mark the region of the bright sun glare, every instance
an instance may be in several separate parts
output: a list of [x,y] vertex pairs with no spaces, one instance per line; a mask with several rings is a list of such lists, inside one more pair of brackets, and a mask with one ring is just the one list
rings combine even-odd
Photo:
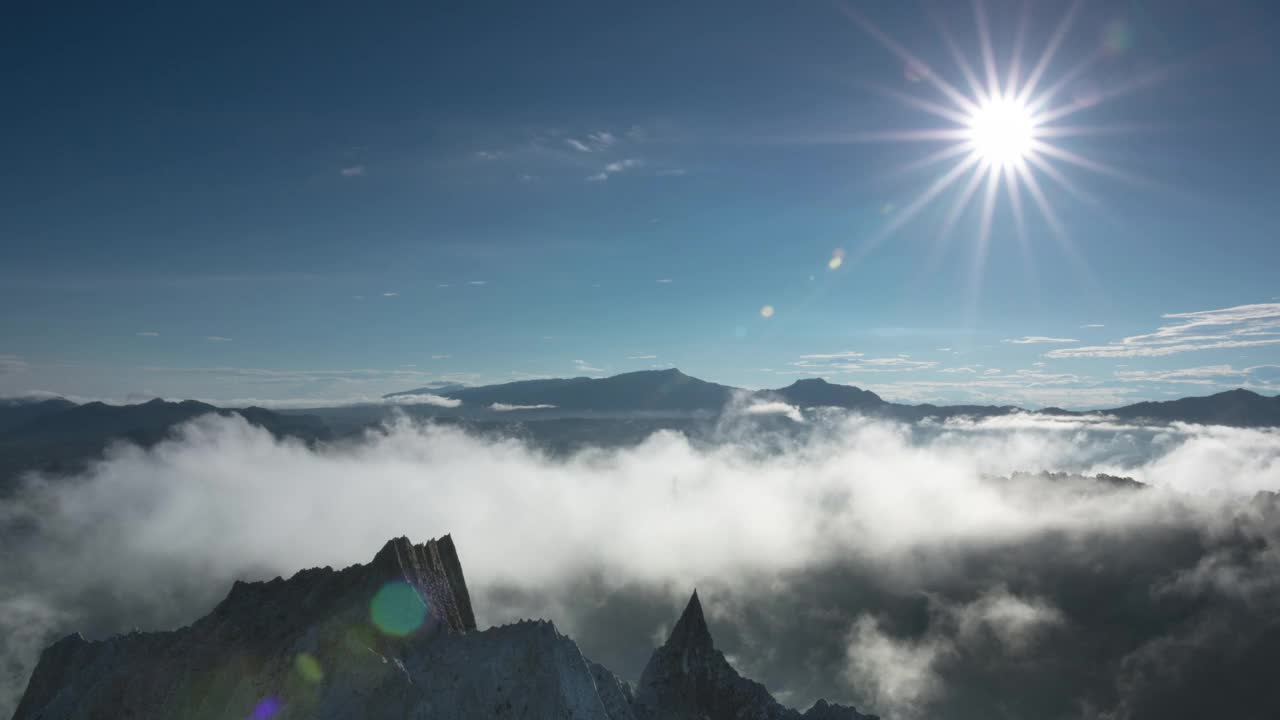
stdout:
[[[1076,125],[1075,117],[1107,99],[1133,90],[1160,75],[1155,72],[1103,91],[1078,90],[1072,84],[1104,54],[1094,52],[1059,74],[1050,69],[1075,19],[1080,3],[1071,3],[1047,37],[1031,38],[1029,2],[1023,4],[1008,53],[999,53],[990,33],[984,1],[973,2],[980,64],[972,64],[945,21],[937,20],[942,44],[951,57],[936,68],[889,36],[851,5],[840,6],[844,13],[904,63],[904,80],[935,91],[925,95],[898,87],[868,86],[932,118],[932,126],[855,133],[849,137],[855,142],[901,142],[937,144],[938,150],[902,169],[919,170],[936,166],[945,167],[921,192],[897,208],[878,231],[867,236],[846,262],[856,262],[935,203],[949,201],[937,233],[935,254],[940,252],[961,220],[976,206],[978,214],[973,243],[975,254],[970,294],[975,297],[998,205],[1008,204],[1015,237],[1029,258],[1031,242],[1026,205],[1035,206],[1054,239],[1087,276],[1088,268],[1076,254],[1050,200],[1055,189],[1092,203],[1092,198],[1063,172],[1065,165],[1139,184],[1141,179],[1078,152],[1070,139],[1116,131],[1107,125]],[[956,85],[944,75],[963,80]]]
[[1014,98],[994,98],[982,104],[969,118],[969,139],[975,152],[988,165],[1004,168],[1021,164],[1032,150],[1035,133],[1034,117],[1028,107]]

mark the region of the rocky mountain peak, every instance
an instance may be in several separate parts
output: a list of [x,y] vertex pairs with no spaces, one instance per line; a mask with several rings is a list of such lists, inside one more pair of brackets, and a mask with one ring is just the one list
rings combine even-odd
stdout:
[[687,649],[699,649],[714,650],[714,645],[711,635],[706,623],[702,607],[696,589],[691,597],[669,636],[665,646],[674,648]]
[[576,644],[545,621],[528,621],[478,631],[453,540],[448,535],[416,545],[403,536],[388,541],[369,563],[341,569],[315,568],[265,582],[236,582],[228,595],[209,615],[173,632],[135,632],[92,642],[73,634],[46,648],[18,707],[14,720],[181,717],[190,720],[213,720],[231,717],[270,717],[275,720],[430,717],[442,720],[562,718],[566,720],[869,720],[852,709],[820,702],[803,715],[778,704],[762,685],[740,676],[714,646],[698,594],[694,592],[665,644],[653,653],[638,691],[580,653]]

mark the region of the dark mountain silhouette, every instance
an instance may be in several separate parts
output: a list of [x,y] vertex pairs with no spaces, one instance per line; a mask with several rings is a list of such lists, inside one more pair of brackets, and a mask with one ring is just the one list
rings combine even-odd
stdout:
[[46,416],[56,414],[77,406],[75,403],[63,398],[38,399],[30,398],[16,398],[7,400],[0,400],[0,433]]
[[[631,412],[654,411],[720,413],[734,396],[763,401],[781,401],[801,407],[838,407],[905,421],[963,416],[986,417],[1022,412],[1067,416],[1082,414],[1054,407],[1033,412],[1014,405],[969,405],[903,404],[888,402],[872,391],[815,378],[801,379],[783,388],[754,391],[703,381],[674,369],[627,373],[605,378],[578,378],[532,380],[451,390],[434,389],[433,393],[463,401],[458,409],[419,408],[417,414],[465,414],[483,411],[496,403],[515,406],[555,406],[539,411],[545,415],[573,412]],[[1145,402],[1117,408],[1092,411],[1124,418],[1168,422],[1176,421],[1249,427],[1280,426],[1280,397],[1268,397],[1243,389],[1207,396],[1160,402]],[[387,396],[418,394],[422,389]]]
[[79,405],[65,402],[24,422],[0,431],[0,495],[4,494],[18,475],[25,471],[36,470],[58,474],[81,471],[87,461],[100,455],[111,442],[126,441],[146,447],[152,446],[169,436],[177,425],[207,414],[237,415],[279,437],[292,437],[311,442],[328,438],[330,434],[324,420],[310,415],[284,415],[258,407],[227,409],[191,400],[174,402],[156,399],[145,403],[130,405],[111,405],[95,402]]
[[80,439],[99,438],[127,438],[142,442],[159,440],[176,424],[210,413],[225,415],[237,414],[254,424],[280,435],[310,434],[317,435],[323,433],[324,425],[321,419],[304,415],[283,415],[258,407],[227,409],[192,400],[173,402],[157,398],[145,403],[130,405],[112,405],[96,402],[71,407],[55,413],[46,414],[9,430],[0,437],[5,440],[58,439],[72,437]]
[[127,634],[92,642],[72,634],[44,650],[15,713],[14,720],[178,717],[196,720],[233,717],[330,720],[423,717],[457,720],[508,718],[583,720],[876,720],[849,708],[820,701],[803,715],[776,702],[763,685],[739,676],[715,647],[695,593],[665,644],[654,652],[636,691],[602,666],[584,657],[574,642],[545,621],[527,621],[478,631],[456,548],[448,535],[416,546],[405,537],[389,541],[370,563],[336,571],[330,568],[302,570],[287,580],[234,584],[228,596],[206,616],[176,631]]
[[717,411],[723,408],[737,389],[691,377],[675,369],[631,372],[600,379],[582,377],[567,379],[533,380],[470,388],[440,393],[470,406],[487,407],[495,403],[524,406],[553,405],[556,409],[605,412],[618,411]]
[[1141,419],[1165,422],[1177,421],[1206,424],[1216,424],[1243,427],[1280,426],[1280,396],[1267,397],[1245,389],[1237,389],[1202,397],[1189,397],[1169,401],[1143,402],[1104,411],[1108,414],[1127,419]]
[[785,388],[764,392],[759,394],[775,395],[788,403],[802,407],[817,407],[822,406],[869,410],[879,409],[887,403],[875,393],[849,385],[832,384],[821,378],[800,379]]

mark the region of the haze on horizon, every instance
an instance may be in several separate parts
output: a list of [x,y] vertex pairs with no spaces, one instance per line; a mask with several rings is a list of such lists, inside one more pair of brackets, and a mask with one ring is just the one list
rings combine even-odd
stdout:
[[216,6],[25,7],[8,19],[2,46],[8,105],[0,244],[0,396],[54,393],[80,399],[198,398],[223,403],[349,402],[446,380],[473,384],[675,367],[700,378],[750,388],[780,387],[807,375],[868,388],[891,400],[1103,407],[1244,387],[1272,395],[1280,390],[1279,147],[1276,137],[1279,12],[1269,2],[1103,4],[1010,2],[910,4],[747,1],[600,7],[596,4],[400,5],[370,12],[332,5]]

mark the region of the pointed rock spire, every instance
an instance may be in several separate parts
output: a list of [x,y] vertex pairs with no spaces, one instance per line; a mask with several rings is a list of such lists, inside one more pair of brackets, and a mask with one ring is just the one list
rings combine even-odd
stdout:
[[674,627],[667,641],[666,646],[676,648],[713,648],[713,641],[706,623],[702,607],[695,588],[686,607]]

